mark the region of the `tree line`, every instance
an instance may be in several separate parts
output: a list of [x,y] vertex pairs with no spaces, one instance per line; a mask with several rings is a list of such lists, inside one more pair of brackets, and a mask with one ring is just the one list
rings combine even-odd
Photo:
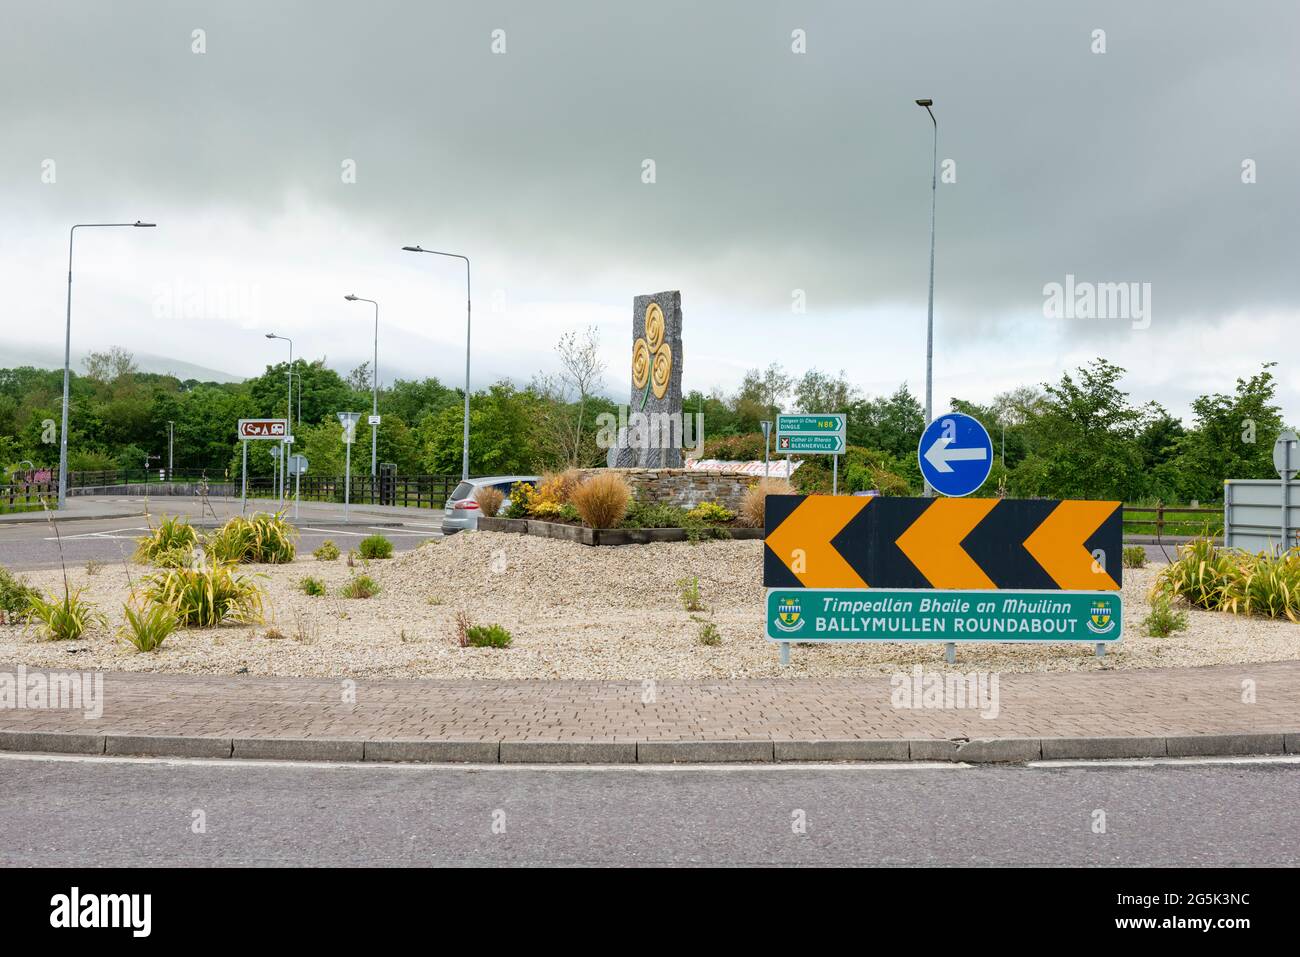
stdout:
[[[993,436],[995,464],[981,494],[1121,499],[1125,501],[1212,502],[1221,497],[1224,478],[1273,478],[1272,444],[1283,423],[1271,362],[1237,381],[1232,392],[1201,395],[1187,424],[1153,401],[1137,405],[1121,387],[1125,370],[1100,357],[1052,382],[1019,387],[982,404],[953,396],[950,407],[978,418]],[[295,450],[308,456],[312,475],[342,475],[345,458],[337,412],[362,412],[351,462],[356,475],[369,472],[370,367],[364,363],[344,377],[317,359],[270,365],[261,375],[236,383],[213,383],[139,371],[129,353],[116,349],[90,355],[70,382],[69,469],[76,471],[165,467],[169,420],[174,426],[174,468],[179,472],[205,471],[212,480],[238,477],[241,457],[234,425],[239,418],[285,416],[291,370]],[[867,395],[844,376],[814,369],[796,377],[776,365],[747,372],[737,390],[690,391],[684,398],[684,412],[703,414],[706,458],[762,459],[761,422],[781,411],[846,411],[849,447],[840,464],[841,491],[877,488],[886,494],[919,494],[922,485],[915,451],[924,423],[923,407],[905,384],[887,396]],[[596,441],[599,413],[618,411],[607,393],[595,330],[565,335],[557,346],[558,372],[520,385],[505,379],[471,394],[471,474],[529,473],[605,461]],[[379,389],[378,459],[395,464],[399,474],[459,474],[464,392],[431,377],[387,383]],[[0,462],[10,469],[28,460],[38,467],[57,467],[62,371],[23,367],[0,370]],[[830,489],[829,458],[812,455],[795,474],[802,490]],[[273,467],[268,443],[250,443],[250,475],[269,475]]]

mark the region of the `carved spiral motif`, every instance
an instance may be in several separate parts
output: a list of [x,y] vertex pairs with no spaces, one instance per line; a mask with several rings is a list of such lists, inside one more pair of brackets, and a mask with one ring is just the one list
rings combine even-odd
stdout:
[[645,409],[651,390],[657,399],[663,399],[668,389],[672,368],[672,348],[665,340],[665,321],[661,307],[652,301],[647,308],[645,316],[645,337],[635,340],[633,351],[632,372],[634,389],[644,390],[640,409]]
[[651,356],[645,339],[637,339],[634,345],[632,365],[632,371],[633,385],[635,389],[645,389],[651,368]]
[[670,346],[666,343],[661,343],[654,353],[651,376],[651,386],[656,399],[663,399],[668,389],[672,366],[672,355]]
[[665,326],[664,317],[660,306],[652,301],[647,308],[645,316],[645,339],[650,352],[657,352],[664,340]]

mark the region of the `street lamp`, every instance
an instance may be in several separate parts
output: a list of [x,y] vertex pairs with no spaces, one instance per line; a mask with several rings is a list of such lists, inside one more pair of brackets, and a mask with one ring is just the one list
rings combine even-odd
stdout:
[[287,457],[290,444],[287,440],[292,436],[293,388],[292,368],[293,358],[293,342],[291,338],[279,336],[273,333],[268,333],[265,338],[272,339],[280,339],[289,343],[289,368],[287,403],[286,440],[282,442],[282,446],[280,470],[280,504],[283,509],[286,489],[287,467]]
[[174,449],[174,420],[167,420],[168,430],[168,481],[174,481],[173,467],[174,465],[173,457]]
[[[932,208],[931,212],[929,292],[927,322],[926,387],[925,421],[928,428],[932,420],[932,383],[934,284],[935,254],[935,209],[937,198],[937,121],[931,108],[933,104],[933,99],[916,99],[916,104],[927,110],[934,127],[934,140],[932,166]],[[924,493],[927,498],[934,493],[928,481],[925,481]]]
[[70,355],[71,303],[72,281],[73,245],[76,228],[128,227],[145,228],[153,228],[157,224],[137,221],[133,223],[96,223],[76,224],[71,227],[69,241],[69,259],[67,305],[65,332],[65,359],[60,437],[60,448],[58,494],[57,508],[62,509],[66,506],[67,474],[67,437],[69,425]]
[[[349,294],[344,297],[346,301],[361,301],[373,304],[375,308],[374,333],[374,355],[372,375],[372,418],[378,418],[377,399],[377,346],[379,306],[376,301],[357,296],[353,294]],[[377,439],[378,423],[372,423],[372,453],[371,474],[373,480],[377,475]]]
[[467,299],[466,367],[463,428],[462,469],[462,480],[467,480],[469,476],[469,440],[470,418],[470,352],[471,304],[470,260],[465,256],[458,254],[428,250],[417,245],[401,247],[405,251],[425,253],[464,260],[466,267]]

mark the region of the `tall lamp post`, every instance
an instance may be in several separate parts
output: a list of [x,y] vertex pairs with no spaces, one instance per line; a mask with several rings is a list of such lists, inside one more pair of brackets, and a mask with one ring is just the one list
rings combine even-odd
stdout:
[[168,481],[174,481],[174,420],[168,420]]
[[62,509],[66,506],[67,476],[67,438],[69,426],[70,345],[73,247],[76,229],[82,228],[124,227],[153,228],[157,224],[137,221],[133,223],[96,223],[76,224],[71,227],[69,239],[69,258],[67,304],[65,331],[65,359],[60,436],[60,448],[57,508]]
[[467,300],[466,368],[464,402],[462,463],[462,480],[467,480],[469,476],[469,440],[470,418],[470,342],[471,320],[471,294],[470,261],[465,255],[424,249],[418,245],[402,247],[404,251],[427,253],[446,257],[462,259],[466,266]]
[[279,492],[281,509],[284,505],[287,473],[287,457],[291,443],[287,440],[292,436],[293,390],[292,366],[293,360],[293,342],[291,338],[279,336],[273,333],[268,333],[265,338],[272,339],[280,339],[289,343],[289,368],[287,402],[286,441],[282,442],[280,470],[280,487]]
[[[353,294],[349,294],[344,297],[346,301],[359,301],[371,303],[374,307],[374,354],[372,376],[372,418],[378,419],[377,399],[377,345],[379,310],[379,306],[376,301],[357,296]],[[372,422],[372,456],[371,469],[372,481],[377,475],[377,440],[378,422]]]
[[[916,104],[926,109],[934,125],[934,140],[932,166],[932,207],[931,211],[929,292],[927,322],[926,387],[925,419],[927,428],[932,420],[932,379],[933,345],[934,275],[935,263],[935,210],[937,199],[937,121],[931,108],[933,104],[933,99],[916,99]],[[933,496],[933,490],[926,480],[924,490],[925,497]]]

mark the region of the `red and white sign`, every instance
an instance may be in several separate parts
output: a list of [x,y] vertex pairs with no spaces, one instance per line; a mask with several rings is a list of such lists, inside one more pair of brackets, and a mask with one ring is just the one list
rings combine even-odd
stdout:
[[283,441],[287,436],[287,424],[285,419],[241,419],[238,423],[238,438],[242,440],[251,440],[266,439]]

